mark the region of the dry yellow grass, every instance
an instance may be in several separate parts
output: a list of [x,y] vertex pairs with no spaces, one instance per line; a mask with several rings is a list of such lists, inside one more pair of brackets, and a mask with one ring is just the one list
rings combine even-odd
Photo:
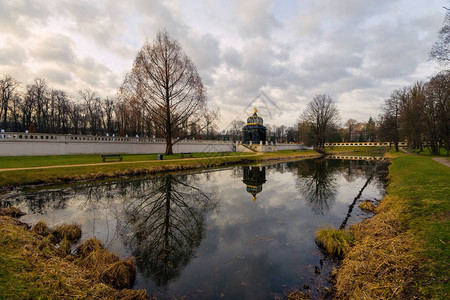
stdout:
[[370,211],[374,211],[375,209],[375,207],[373,203],[367,200],[359,204],[359,208],[363,210]]
[[27,229],[26,225],[10,217],[0,216],[0,256],[1,264],[0,273],[2,281],[0,288],[0,295],[6,299],[146,299],[146,293],[142,290],[118,290],[107,284],[100,282],[95,272],[91,269],[76,265],[71,256],[61,257],[55,247],[47,247],[45,252],[40,249],[41,242],[49,237],[44,238]]
[[409,233],[401,220],[401,210],[395,207],[395,203],[401,200],[396,197],[387,196],[376,209],[377,215],[372,218],[351,226],[350,230],[355,238],[355,245],[346,255],[339,270],[336,275],[336,297],[344,299],[408,299],[408,294],[414,291],[414,273],[418,266],[417,256],[413,252],[414,237]]
[[79,240],[81,237],[81,229],[80,225],[75,224],[67,225],[69,224],[64,224],[59,226],[58,226],[53,230],[53,234],[60,240],[66,239],[69,241],[73,242]]
[[133,285],[136,278],[136,269],[133,261],[129,260],[123,260],[115,262],[109,265],[101,272],[99,277],[100,281],[101,281],[119,289],[132,288]]
[[32,231],[37,234],[45,237],[51,234],[51,230],[48,227],[44,221],[39,221],[32,227]]

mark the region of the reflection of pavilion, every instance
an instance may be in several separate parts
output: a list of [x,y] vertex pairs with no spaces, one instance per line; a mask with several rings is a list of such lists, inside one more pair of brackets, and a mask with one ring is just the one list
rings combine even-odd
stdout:
[[253,201],[256,201],[256,195],[262,191],[262,185],[266,182],[266,178],[265,167],[257,166],[244,166],[243,169],[243,181],[247,186],[246,188],[247,192],[253,195]]

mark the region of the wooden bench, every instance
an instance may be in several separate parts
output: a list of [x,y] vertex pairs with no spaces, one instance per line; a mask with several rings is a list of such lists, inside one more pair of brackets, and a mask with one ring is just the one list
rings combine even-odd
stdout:
[[122,161],[122,155],[120,154],[104,154],[106,155],[101,155],[103,162],[105,162],[106,158],[119,158],[120,161]]
[[193,157],[192,153],[190,152],[181,152],[181,158],[188,157]]

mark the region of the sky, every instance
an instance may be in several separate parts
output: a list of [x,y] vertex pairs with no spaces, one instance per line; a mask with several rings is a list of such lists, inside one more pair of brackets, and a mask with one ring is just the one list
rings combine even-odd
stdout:
[[0,74],[8,74],[20,81],[23,88],[37,77],[45,79],[50,87],[64,90],[76,99],[78,90],[89,88],[103,97],[114,97],[125,76],[131,69],[136,54],[146,41],[152,42],[159,30],[165,30],[180,43],[184,51],[195,64],[207,90],[208,106],[220,113],[219,130],[226,130],[232,120],[245,120],[257,106],[265,124],[293,126],[308,103],[317,94],[328,94],[336,103],[343,123],[350,118],[365,122],[371,117],[377,118],[382,103],[394,90],[429,78],[439,71],[438,66],[428,60],[428,54],[444,21],[445,11],[442,6],[449,6],[449,0],[197,0],[124,0],[0,0]]

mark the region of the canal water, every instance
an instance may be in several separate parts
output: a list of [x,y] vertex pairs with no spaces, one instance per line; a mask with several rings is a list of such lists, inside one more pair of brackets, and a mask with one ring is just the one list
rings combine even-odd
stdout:
[[143,289],[159,298],[204,299],[266,299],[281,298],[295,290],[300,290],[317,298],[330,284],[329,279],[336,262],[323,255],[314,241],[314,234],[320,228],[328,226],[345,227],[370,216],[358,209],[360,201],[369,200],[375,203],[383,197],[385,168],[380,162],[353,161],[319,159],[274,164],[243,166],[204,172],[165,175],[160,177],[123,179],[111,182],[92,183],[56,189],[13,193],[1,197],[2,206],[15,205],[28,214],[20,219],[32,225],[43,219],[50,227],[63,223],[79,223],[83,229],[82,241],[93,236],[101,239],[107,249],[117,253],[123,258],[133,256],[136,260],[138,274],[134,289]]

